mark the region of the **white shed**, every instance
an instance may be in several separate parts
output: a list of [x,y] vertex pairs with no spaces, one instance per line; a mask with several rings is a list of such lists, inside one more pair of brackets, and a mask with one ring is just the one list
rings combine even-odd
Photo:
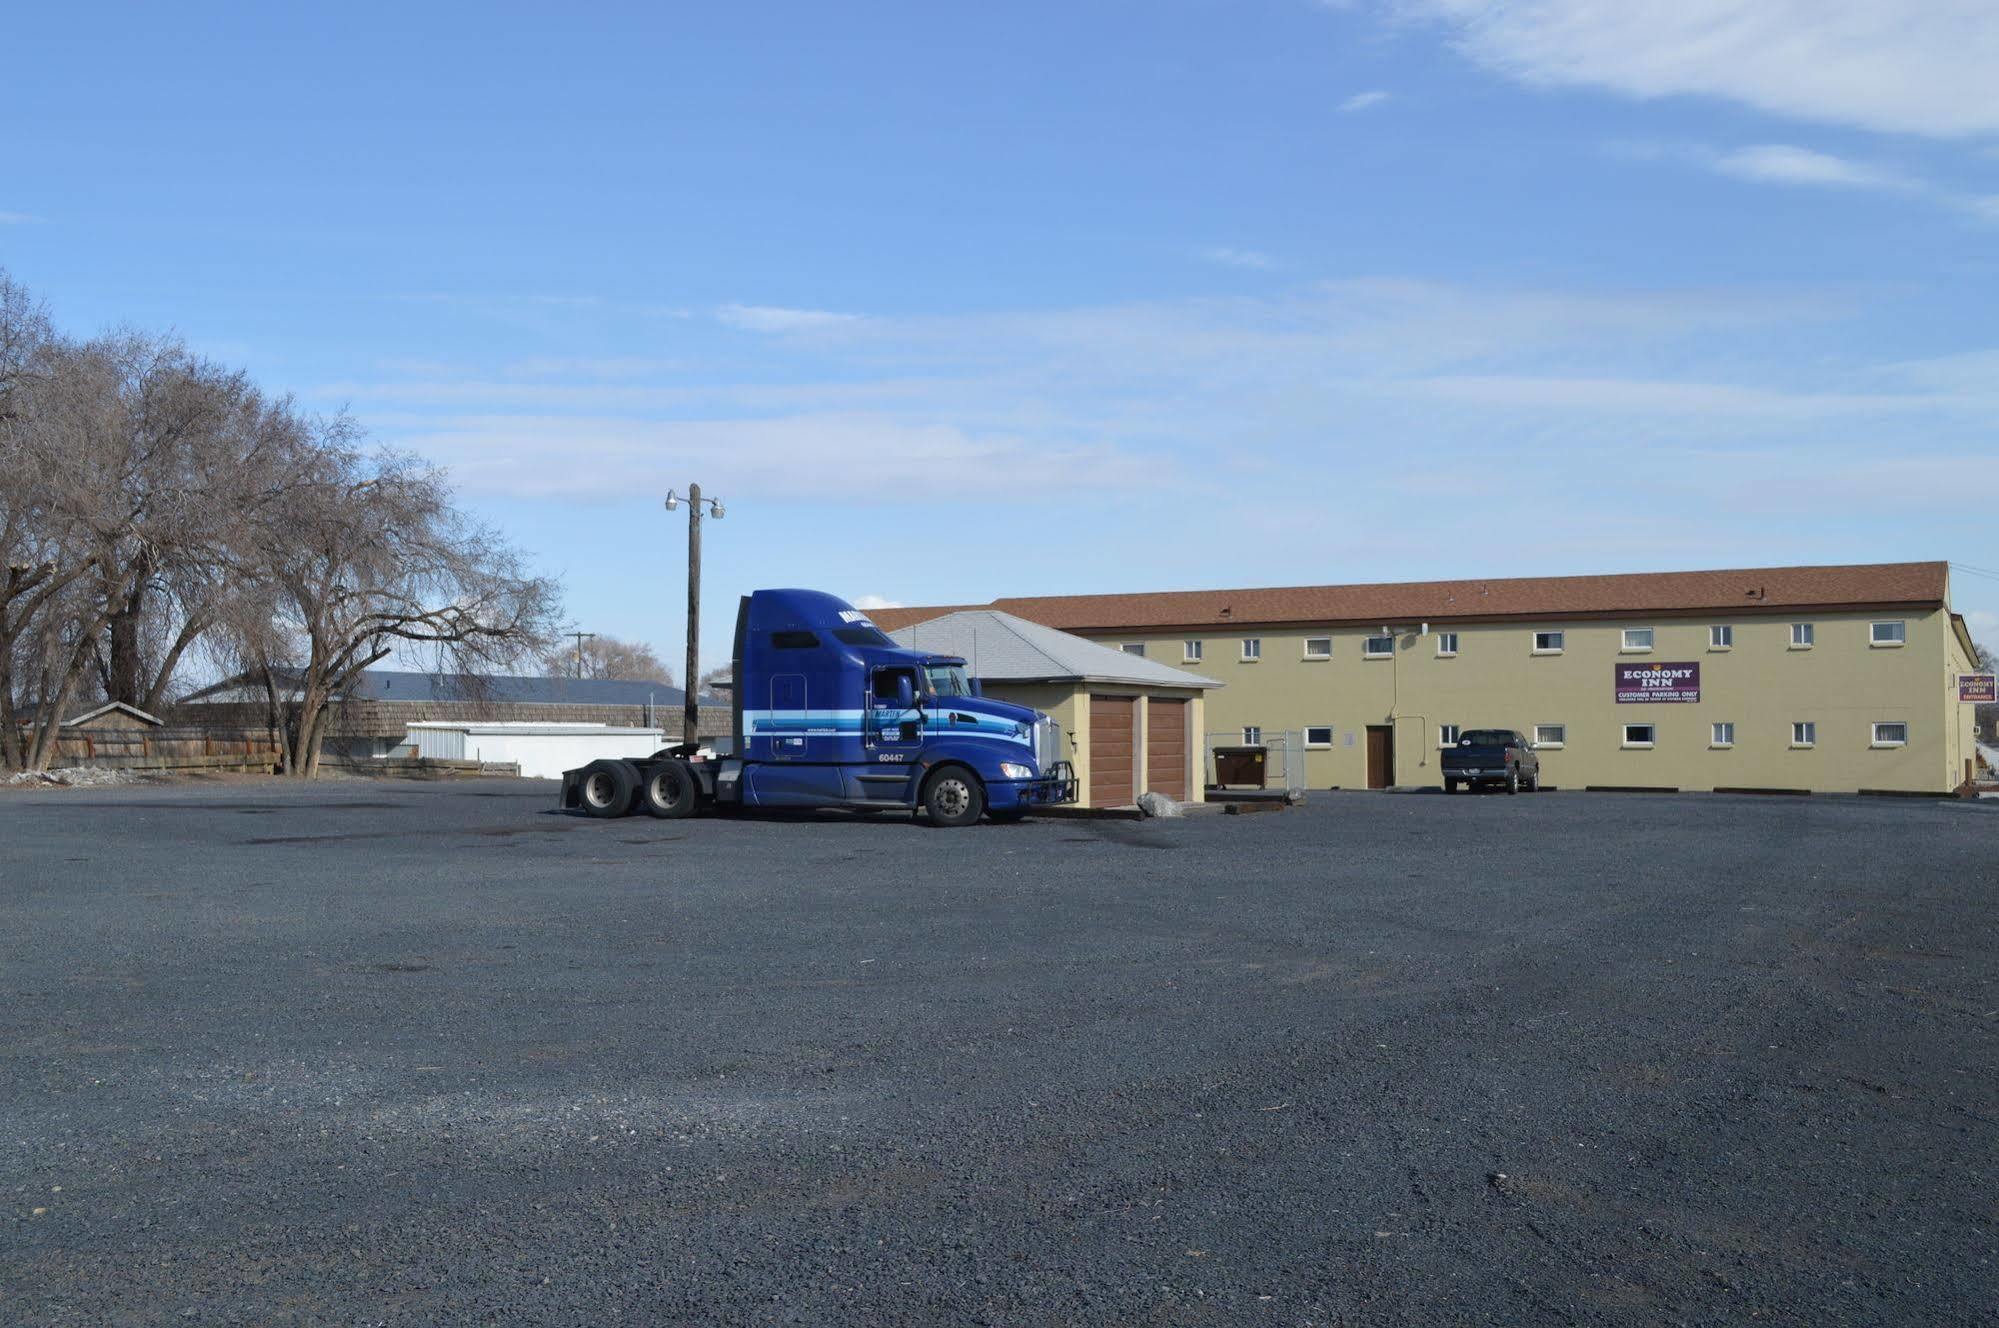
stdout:
[[660,728],[622,727],[588,723],[421,721],[407,724],[407,741],[419,758],[518,764],[522,776],[532,778],[559,778],[562,772],[601,758],[646,758],[667,744]]

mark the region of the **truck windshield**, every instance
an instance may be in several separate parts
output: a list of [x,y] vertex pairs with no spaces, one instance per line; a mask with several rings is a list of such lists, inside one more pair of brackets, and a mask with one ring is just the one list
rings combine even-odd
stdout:
[[972,696],[972,689],[964,666],[934,664],[924,666],[928,689],[933,696]]
[[1483,730],[1467,730],[1460,736],[1459,745],[1473,747],[1504,747],[1511,741],[1513,734],[1507,731]]

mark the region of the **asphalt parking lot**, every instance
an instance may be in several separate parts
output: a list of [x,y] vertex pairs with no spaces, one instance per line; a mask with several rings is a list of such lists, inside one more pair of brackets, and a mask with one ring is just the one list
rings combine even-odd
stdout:
[[1334,794],[1281,814],[1142,823],[1064,820],[938,833],[897,818],[595,822],[552,814],[553,785],[494,783],[217,786],[0,794],[0,1319],[14,1323],[1266,1324],[1627,1323],[1960,1324],[1991,1319],[1999,1282],[1999,807],[1924,801],[1557,794],[1507,799]]

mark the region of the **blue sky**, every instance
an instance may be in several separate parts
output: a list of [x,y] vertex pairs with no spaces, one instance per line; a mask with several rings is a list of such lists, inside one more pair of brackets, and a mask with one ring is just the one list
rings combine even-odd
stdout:
[[[1011,594],[1928,558],[1999,569],[1994,517],[1999,408],[1999,10],[1984,0],[1682,0],[1671,7],[1582,0],[1073,0],[1060,4],[45,6],[12,15],[0,262],[78,332],[126,321],[164,327],[317,408],[349,407],[378,439],[448,463],[466,502],[564,579],[575,623],[681,655],[684,521],[659,509],[664,491],[696,479],[730,506],[705,545],[711,604],[758,585],[809,584],[867,602],[973,601]],[[1954,574],[1955,600],[1987,641],[1999,640],[1999,578]],[[1512,512],[1508,548],[1463,547],[1461,507]],[[726,660],[727,612],[703,632],[708,663]]]

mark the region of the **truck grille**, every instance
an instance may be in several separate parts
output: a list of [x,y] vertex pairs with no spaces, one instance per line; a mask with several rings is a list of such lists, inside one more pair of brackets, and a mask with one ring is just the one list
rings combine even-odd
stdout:
[[1036,722],[1034,738],[1034,752],[1038,770],[1045,772],[1057,761],[1064,759],[1061,730],[1053,718],[1045,716]]

